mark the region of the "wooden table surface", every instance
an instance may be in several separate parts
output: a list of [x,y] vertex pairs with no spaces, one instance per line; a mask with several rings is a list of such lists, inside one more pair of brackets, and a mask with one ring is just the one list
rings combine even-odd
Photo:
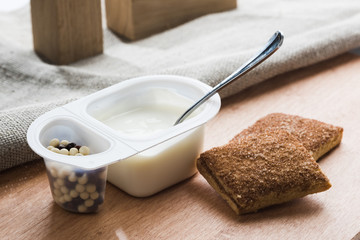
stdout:
[[105,202],[100,212],[93,214],[76,214],[65,211],[53,202],[43,162],[39,160],[0,173],[0,239],[191,239],[360,239],[360,161],[359,157],[360,141],[360,57],[349,53],[319,64],[282,75],[250,88],[230,98],[224,100],[220,113],[207,125],[206,132],[205,149],[224,144],[237,133],[268,113],[281,112],[312,118],[344,127],[344,137],[340,146],[320,160],[321,167],[333,185],[328,191],[304,197],[281,205],[270,207],[253,214],[236,216],[221,197],[211,188],[199,173],[193,177],[148,198],[133,198],[108,183],[106,187]]

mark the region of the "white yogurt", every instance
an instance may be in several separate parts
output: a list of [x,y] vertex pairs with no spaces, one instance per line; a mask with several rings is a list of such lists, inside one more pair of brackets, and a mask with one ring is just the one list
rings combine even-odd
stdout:
[[185,111],[183,107],[174,106],[166,105],[151,105],[149,106],[143,106],[132,109],[126,112],[121,113],[111,117],[104,121],[103,122],[115,130],[134,136],[144,136],[159,132],[168,128],[172,126],[180,115]]
[[[199,127],[149,149],[134,156],[108,166],[108,181],[131,195],[139,197],[149,196],[183,180],[195,174],[197,170],[195,164],[196,159],[202,150],[203,142],[203,127]],[[137,137],[145,137],[171,127],[177,119],[192,103],[189,99],[168,91],[162,90],[157,92],[156,96],[163,101],[157,101],[135,107],[122,112],[117,110],[112,112],[117,114],[108,115],[106,119],[102,118],[102,122],[114,129],[122,133]],[[119,104],[118,109],[125,109],[125,106]]]
[[[190,99],[169,90],[168,89],[156,88],[143,93],[134,98],[123,100],[112,104],[99,114],[95,114],[97,119],[120,133],[129,135],[133,137],[146,136],[160,132],[173,126],[176,121],[193,103]],[[201,110],[197,109],[194,113],[189,116],[188,119],[196,115]]]
[[202,126],[194,130],[190,131],[161,144],[129,158],[108,166],[108,181],[129,194],[138,197],[144,197],[152,195],[193,175],[197,172],[195,162],[202,150],[203,144],[203,139],[204,127]]

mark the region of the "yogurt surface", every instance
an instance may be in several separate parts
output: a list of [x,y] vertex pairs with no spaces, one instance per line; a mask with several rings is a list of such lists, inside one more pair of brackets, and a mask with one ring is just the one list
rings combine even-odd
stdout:
[[[173,126],[175,122],[194,102],[187,98],[164,89],[158,89],[148,93],[148,96],[141,96],[137,99],[133,99],[133,101],[119,102],[118,106],[113,106],[113,110],[100,118],[101,121],[116,131],[133,136],[146,136],[160,132]],[[194,116],[198,113],[195,111],[189,118]]]
[[185,111],[183,107],[164,105],[153,105],[149,106],[143,106],[135,108],[129,111],[118,114],[109,118],[104,121],[104,123],[114,129],[123,133],[128,134],[135,136],[143,136],[156,133],[168,128],[172,126],[180,115]]

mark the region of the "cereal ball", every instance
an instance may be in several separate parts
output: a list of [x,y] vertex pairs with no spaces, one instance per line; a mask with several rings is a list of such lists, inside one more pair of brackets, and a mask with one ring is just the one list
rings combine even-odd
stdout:
[[78,212],[85,212],[87,209],[87,207],[83,205],[79,205],[78,208]]
[[64,200],[67,202],[69,202],[73,199],[72,198],[69,194],[65,194],[64,196]]
[[64,178],[70,175],[70,170],[65,168],[64,168],[60,170],[58,174],[59,179],[60,178]]
[[88,184],[86,187],[86,191],[90,193],[92,193],[96,191],[96,186],[93,184]]
[[69,151],[65,148],[61,148],[63,149],[59,150],[59,153],[65,155],[69,155]]
[[78,193],[80,193],[85,191],[85,186],[81,184],[76,184],[75,189]]
[[60,189],[61,192],[65,194],[66,194],[70,191],[69,190],[66,186],[62,186]]
[[56,181],[58,185],[63,186],[64,184],[64,180],[61,178],[57,178]]
[[62,145],[66,147],[69,143],[69,141],[65,140],[63,140],[59,143]]
[[69,150],[69,155],[76,156],[74,155],[78,154],[78,149],[74,147]]
[[50,171],[51,176],[56,177],[58,176],[57,169],[53,167],[52,168],[51,166]]
[[54,189],[54,191],[53,192],[55,196],[62,196],[62,192],[58,189]]
[[62,149],[67,147],[63,146],[65,145],[60,144],[59,145],[57,148],[59,148],[60,151]]
[[88,199],[90,195],[89,194],[88,192],[84,192],[80,193],[80,198],[84,200]]
[[53,183],[54,188],[60,188],[61,187],[56,181],[54,182]]
[[88,155],[90,153],[90,149],[86,146],[82,146],[81,148],[80,146],[79,152],[84,155]]
[[99,197],[99,193],[98,192],[94,192],[90,194],[90,198],[94,200],[95,200]]
[[94,202],[95,201],[91,199],[87,199],[86,201],[85,199],[84,205],[87,207],[89,207],[93,206]]
[[56,153],[60,153],[60,150],[59,149],[54,147],[54,148],[51,149],[51,151]]
[[70,191],[70,196],[73,198],[75,198],[79,196],[79,193],[77,191],[73,190]]
[[55,138],[51,140],[50,140],[49,144],[50,146],[57,147],[60,143],[59,139]]
[[58,199],[58,202],[61,203],[65,203],[65,201],[64,196],[60,196]]
[[51,150],[55,147],[51,146],[48,146],[47,149],[49,150]]
[[76,182],[77,181],[77,177],[75,173],[76,172],[71,172],[69,176],[68,175],[68,180],[71,182]]
[[88,180],[87,174],[82,174],[84,175],[78,178],[78,183],[81,184],[85,184],[89,181]]
[[80,193],[84,192],[85,190],[85,186],[80,184],[78,184],[75,186],[75,190]]
[[69,151],[71,148],[75,148],[76,146],[76,144],[72,142],[71,142],[67,144],[66,147]]

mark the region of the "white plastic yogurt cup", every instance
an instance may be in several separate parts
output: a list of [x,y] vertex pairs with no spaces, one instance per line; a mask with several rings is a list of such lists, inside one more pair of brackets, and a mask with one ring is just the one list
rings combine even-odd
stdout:
[[[80,168],[83,172],[109,168],[108,180],[123,190],[134,196],[148,196],[193,175],[196,171],[195,164],[196,158],[202,149],[203,135],[203,125],[218,113],[221,102],[218,93],[209,99],[194,115],[182,123],[175,126],[170,125],[161,129],[155,129],[143,132],[139,131],[134,123],[129,123],[131,127],[117,128],[116,120],[122,121],[122,115],[128,115],[130,121],[133,115],[126,114],[136,109],[146,109],[151,112],[154,107],[156,111],[175,108],[179,111],[185,110],[204,95],[211,90],[211,87],[197,80],[185,77],[166,75],[155,75],[131,79],[112,86],[48,112],[36,119],[28,129],[27,138],[29,146],[39,155],[44,158],[49,173],[53,164],[58,168],[73,168],[81,175]],[[46,147],[52,138],[65,139],[90,148],[92,154],[85,156],[66,156],[49,151]],[[151,126],[154,122],[168,119],[163,116],[155,120],[140,122],[140,124],[149,124],[150,128],[158,128]],[[177,119],[176,111],[170,115]],[[135,113],[134,118],[140,118]],[[128,123],[124,120],[121,125]],[[52,180],[49,174],[50,185]],[[54,198],[59,204],[59,199]]]

